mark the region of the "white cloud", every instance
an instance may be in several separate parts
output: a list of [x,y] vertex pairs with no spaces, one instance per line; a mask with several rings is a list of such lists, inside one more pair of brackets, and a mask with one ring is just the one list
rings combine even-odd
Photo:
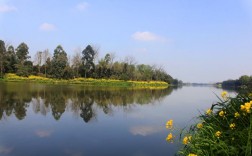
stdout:
[[133,39],[139,41],[165,41],[166,39],[153,33],[146,31],[142,32],[135,32],[132,36]]
[[15,11],[18,9],[16,7],[7,5],[0,5],[0,12],[5,13],[6,12],[10,12]]
[[160,132],[161,130],[162,132],[162,128],[161,127],[151,126],[134,126],[136,127],[131,127],[130,130],[130,132],[134,135],[148,136],[149,135]]
[[56,27],[52,24],[46,23],[44,23],[40,25],[39,29],[45,31],[51,31],[56,30]]
[[81,2],[83,3],[79,3],[76,7],[77,10],[82,11],[86,10],[89,6],[90,5],[86,2]]

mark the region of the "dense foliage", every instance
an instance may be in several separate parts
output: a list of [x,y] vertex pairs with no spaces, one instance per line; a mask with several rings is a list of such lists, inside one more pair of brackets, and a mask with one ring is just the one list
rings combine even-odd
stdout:
[[228,80],[224,81],[221,83],[223,87],[238,87],[245,86],[251,88],[252,88],[252,76],[243,75],[243,77],[242,75],[239,79],[233,80]]
[[0,78],[6,73],[14,73],[19,76],[23,76],[27,77],[30,75],[36,75],[44,77],[62,79],[72,79],[77,77],[92,78],[98,78],[113,79],[122,80],[145,81],[164,81],[170,84],[176,84],[179,82],[176,78],[175,80],[160,67],[153,66],[142,64],[136,64],[133,58],[127,58],[123,61],[114,61],[114,55],[109,53],[105,55],[105,57],[97,61],[94,61],[97,57],[98,50],[89,45],[80,53],[76,53],[71,60],[61,45],[59,45],[55,48],[52,59],[48,50],[40,51],[37,52],[34,59],[34,63],[30,61],[29,50],[28,44],[22,43],[15,49],[12,45],[5,45],[4,41],[0,40]]

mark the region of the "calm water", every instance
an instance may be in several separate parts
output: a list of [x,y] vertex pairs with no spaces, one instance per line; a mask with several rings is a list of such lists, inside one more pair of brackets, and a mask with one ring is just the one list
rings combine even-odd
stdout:
[[200,111],[207,109],[213,103],[217,101],[215,94],[220,94],[223,90],[212,87],[185,87],[178,89],[165,89],[161,90],[145,89],[100,88],[77,86],[36,84],[22,83],[0,83],[0,156],[7,156],[102,156],[106,155],[135,156],[165,156],[174,155],[178,148],[178,143],[169,144],[165,140],[168,132],[165,128],[165,124],[168,119],[173,119],[176,127],[182,127],[194,122],[193,117],[197,115]]

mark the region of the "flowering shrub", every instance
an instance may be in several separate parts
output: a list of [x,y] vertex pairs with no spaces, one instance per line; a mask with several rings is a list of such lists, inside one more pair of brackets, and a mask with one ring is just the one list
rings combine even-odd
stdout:
[[[199,121],[200,122],[193,125],[187,130],[183,130],[180,135],[180,139],[183,145],[182,149],[178,152],[178,155],[193,156],[214,156],[218,155],[229,156],[236,156],[238,155],[251,156],[252,146],[251,148],[252,136],[252,103],[251,94],[243,95],[237,95],[234,99],[228,96],[227,92],[223,92],[221,95],[220,102],[212,105],[212,107],[198,117]],[[170,133],[166,139],[168,141],[173,142],[175,136]]]

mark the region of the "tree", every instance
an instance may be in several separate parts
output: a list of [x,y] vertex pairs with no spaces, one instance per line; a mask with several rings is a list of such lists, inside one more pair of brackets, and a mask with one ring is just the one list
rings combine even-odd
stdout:
[[5,56],[4,67],[4,71],[7,73],[15,73],[16,71],[17,58],[15,52],[14,47],[11,45],[7,47],[7,51]]
[[66,79],[72,79],[74,77],[74,73],[72,69],[68,64],[64,69],[64,71],[63,78]]
[[32,72],[33,68],[33,62],[32,61],[28,61],[28,60],[24,62],[24,65],[28,73],[29,76]]
[[248,86],[250,79],[250,77],[246,75],[244,75],[240,77],[239,80],[239,81],[241,84],[242,85]]
[[98,63],[96,70],[96,75],[97,73],[98,78],[102,78],[104,77],[109,78],[111,75],[111,59],[110,54],[106,54],[105,57],[99,60]]
[[52,77],[62,79],[60,78],[64,78],[64,69],[67,67],[68,63],[67,53],[64,50],[61,45],[58,45],[54,51],[54,53],[52,61],[52,71],[51,73]]
[[86,79],[87,75],[87,73],[89,77],[91,74],[95,69],[94,61],[95,53],[96,53],[90,45],[88,45],[82,52],[83,56],[82,58],[82,62],[84,70],[84,75]]
[[48,49],[47,49],[43,51],[42,55],[43,59],[41,60],[43,60],[44,68],[44,72],[45,76],[47,76],[48,62],[49,61],[50,63],[50,54]]
[[4,71],[3,72],[4,68],[4,58],[6,51],[5,45],[4,41],[0,40],[0,77],[3,77],[3,73]]
[[114,63],[114,62],[116,55],[115,53],[109,53],[110,63],[109,67],[110,65],[110,69],[111,69]]
[[94,65],[98,60],[99,56],[99,52],[100,46],[96,44],[94,45],[90,45],[94,51],[94,61],[93,59]]
[[35,60],[34,61],[36,65],[37,63],[38,69],[39,74],[40,72],[40,68],[42,64],[42,56],[43,52],[42,51],[38,51],[35,55]]
[[29,58],[31,57],[29,55],[28,57],[29,51],[27,50],[29,50],[28,46],[24,43],[21,43],[16,49],[16,53],[18,61],[21,62],[22,65],[24,62],[25,61]]
[[50,75],[52,72],[52,62],[50,58],[51,57],[48,57],[44,65],[43,64],[44,68],[45,71],[44,72],[47,78],[48,73]]
[[30,56],[28,56],[29,52],[28,50],[29,50],[28,46],[24,43],[22,43],[16,48],[17,64],[16,63],[17,71],[17,75],[22,76],[28,76],[30,74],[28,70],[29,70],[29,67],[24,64]]
[[80,76],[79,73],[80,68],[82,64],[81,52],[78,50],[74,55],[72,59],[72,67],[74,71],[74,75],[75,77],[79,77]]
[[106,54],[104,58],[104,60],[106,63],[107,66],[111,61],[111,57],[110,54]]
[[140,74],[141,72],[140,78],[141,80],[148,81],[152,80],[153,70],[153,69],[150,65],[146,65],[142,64],[141,65],[137,65],[137,70]]
[[121,63],[117,61],[113,64],[111,71],[111,75],[112,73],[111,78],[115,79],[119,79],[121,75],[123,72],[122,73],[123,69],[123,63]]

